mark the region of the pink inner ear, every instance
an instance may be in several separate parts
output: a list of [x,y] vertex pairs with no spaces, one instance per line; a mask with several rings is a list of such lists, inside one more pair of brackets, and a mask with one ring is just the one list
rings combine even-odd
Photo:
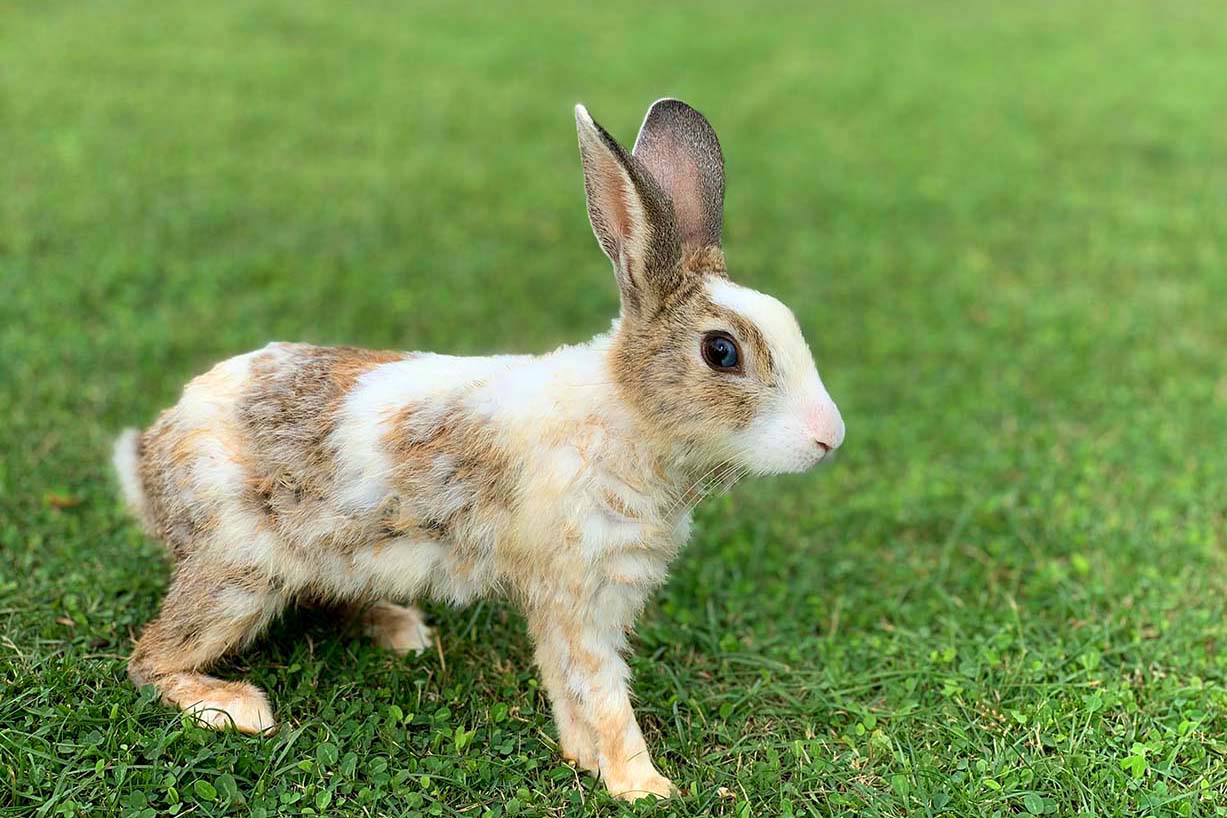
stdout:
[[651,148],[654,154],[652,161],[652,172],[658,183],[670,195],[682,243],[687,246],[705,245],[704,228],[705,218],[699,170],[688,151],[675,141],[662,136]]
[[601,193],[610,222],[610,226],[615,232],[618,238],[625,242],[630,238],[633,225],[631,213],[631,191],[627,189],[628,183],[622,170],[615,161],[604,159],[602,163],[600,178],[602,188]]
[[672,184],[674,198],[673,206],[683,244],[690,246],[695,245],[701,237],[701,226],[704,221],[701,192],[699,188],[697,170],[691,162],[687,161]]

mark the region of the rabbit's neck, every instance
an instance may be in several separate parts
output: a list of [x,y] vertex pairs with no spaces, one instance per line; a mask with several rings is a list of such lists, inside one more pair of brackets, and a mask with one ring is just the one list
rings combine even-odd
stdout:
[[[623,397],[612,376],[612,337],[604,334],[583,345],[565,348],[538,360],[548,368],[548,396],[553,414],[541,407],[535,421],[539,428],[538,439],[547,445],[537,450],[549,456],[551,442],[559,443],[564,451],[575,451],[590,473],[588,483],[612,486],[614,494],[655,525],[671,530],[714,485],[728,476],[725,464],[708,461],[691,447],[654,427]],[[619,500],[605,497],[616,507]]]

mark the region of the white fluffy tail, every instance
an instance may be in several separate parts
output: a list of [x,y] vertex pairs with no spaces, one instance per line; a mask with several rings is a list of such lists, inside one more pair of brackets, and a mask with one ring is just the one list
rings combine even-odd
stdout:
[[112,460],[121,486],[123,496],[130,510],[142,521],[146,518],[146,501],[139,475],[139,455],[138,451],[140,432],[134,428],[128,428],[121,433],[114,444]]

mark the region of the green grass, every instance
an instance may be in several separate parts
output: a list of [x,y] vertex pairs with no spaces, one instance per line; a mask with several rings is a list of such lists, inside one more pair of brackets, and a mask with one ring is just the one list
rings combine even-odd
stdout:
[[[0,47],[0,815],[611,815],[627,809],[664,815],[1181,816],[1227,814],[1227,170],[1227,19],[1218,3],[796,5],[746,13],[738,2],[704,3],[704,10],[618,3],[593,10],[520,4],[514,13],[438,4],[34,2],[8,4]],[[706,111],[724,140],[728,168],[727,247],[734,276],[794,306],[849,428],[837,466],[803,478],[758,480],[700,508],[696,536],[640,624],[633,663],[640,718],[662,768],[687,794],[669,804],[623,808],[558,760],[520,617],[503,603],[431,609],[445,654],[394,659],[305,610],[220,671],[267,687],[284,729],[271,741],[203,732],[131,687],[123,672],[133,636],[155,612],[168,575],[160,550],[121,513],[107,460],[113,434],[173,403],[182,383],[214,361],[278,338],[463,352],[538,351],[601,331],[617,306],[612,277],[586,225],[570,106],[578,100],[627,142],[649,101],[670,93]]]

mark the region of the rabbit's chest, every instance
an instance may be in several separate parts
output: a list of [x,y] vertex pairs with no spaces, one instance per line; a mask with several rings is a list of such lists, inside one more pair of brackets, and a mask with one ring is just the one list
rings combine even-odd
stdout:
[[676,501],[675,493],[659,472],[648,470],[619,470],[595,470],[572,524],[567,529],[572,538],[571,547],[576,549],[587,571],[615,584],[641,588],[653,588],[664,580],[669,563],[688,539],[691,519],[688,507]]

